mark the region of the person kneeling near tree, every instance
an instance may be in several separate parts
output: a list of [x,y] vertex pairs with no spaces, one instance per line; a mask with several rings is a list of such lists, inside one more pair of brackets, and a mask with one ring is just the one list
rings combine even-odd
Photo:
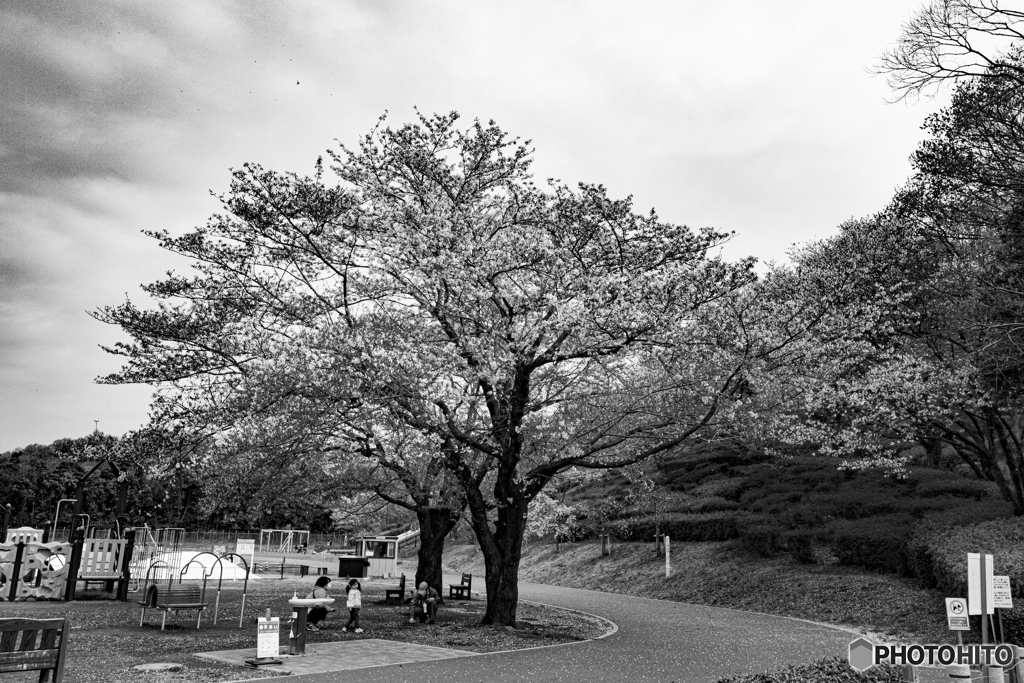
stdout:
[[[307,630],[314,631],[320,630],[320,622],[326,619],[328,613],[334,611],[334,608],[329,605],[320,604],[314,606],[308,611],[307,620]],[[325,576],[321,576],[316,580],[314,590],[307,595],[307,599],[324,599],[330,597],[327,589],[331,581],[329,577]]]
[[437,591],[425,582],[422,582],[413,596],[410,605],[410,623],[414,623],[417,618],[422,624],[423,622],[433,624],[437,613],[437,609],[440,597]]

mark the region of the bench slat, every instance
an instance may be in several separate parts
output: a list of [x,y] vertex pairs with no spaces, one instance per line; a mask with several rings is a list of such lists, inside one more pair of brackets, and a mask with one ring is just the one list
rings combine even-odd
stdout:
[[166,604],[157,604],[155,608],[163,610],[192,609],[202,609],[208,606],[208,603],[170,603]]
[[0,672],[25,671],[52,668],[56,666],[59,652],[56,648],[46,650],[36,650],[0,653]]
[[14,617],[16,618],[4,618],[0,619],[0,633],[17,632],[25,630],[61,629],[65,623],[65,619],[31,619]]

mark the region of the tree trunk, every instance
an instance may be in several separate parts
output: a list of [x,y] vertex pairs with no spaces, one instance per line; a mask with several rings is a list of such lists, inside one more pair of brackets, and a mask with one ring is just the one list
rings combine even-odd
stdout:
[[485,583],[487,591],[487,607],[481,623],[515,627],[518,602],[518,571],[521,558],[523,538],[525,534],[528,501],[523,495],[521,488],[512,483],[512,475],[499,467],[494,497],[503,502],[497,506],[497,518],[493,524],[488,518],[488,508],[478,485],[463,479],[473,530],[479,542],[485,565]]
[[[522,528],[517,529],[513,527],[502,534],[494,534],[498,543],[488,544],[492,552],[484,552],[486,574],[484,579],[487,590],[487,606],[482,623],[515,627],[518,602],[518,572],[521,556]],[[524,519],[526,514],[520,514],[520,519]]]
[[419,523],[419,537],[420,543],[417,555],[418,561],[414,585],[417,586],[424,581],[442,596],[443,574],[442,562],[445,538],[459,520],[460,514],[448,508],[419,507],[416,512]]

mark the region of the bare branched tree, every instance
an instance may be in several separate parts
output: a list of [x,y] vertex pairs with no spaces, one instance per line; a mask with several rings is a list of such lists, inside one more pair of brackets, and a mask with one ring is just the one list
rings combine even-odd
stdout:
[[973,78],[1005,78],[1024,87],[1024,63],[1020,59],[1021,46],[1024,41],[1024,10],[1001,8],[999,0],[931,0],[905,24],[899,42],[883,54],[871,72],[887,75],[889,84],[896,93],[896,100],[933,94],[945,82]]

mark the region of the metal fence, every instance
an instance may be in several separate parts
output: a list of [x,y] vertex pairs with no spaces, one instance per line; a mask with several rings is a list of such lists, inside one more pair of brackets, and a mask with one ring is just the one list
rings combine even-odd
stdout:
[[[229,550],[233,550],[238,539],[251,539],[256,541],[258,546],[261,529],[243,530],[185,531],[181,542],[183,548],[193,550],[208,550],[215,545],[227,545]],[[347,534],[315,534],[311,533],[308,541],[310,548],[326,548],[329,542],[332,547],[340,547],[348,545],[350,539],[354,536]]]

